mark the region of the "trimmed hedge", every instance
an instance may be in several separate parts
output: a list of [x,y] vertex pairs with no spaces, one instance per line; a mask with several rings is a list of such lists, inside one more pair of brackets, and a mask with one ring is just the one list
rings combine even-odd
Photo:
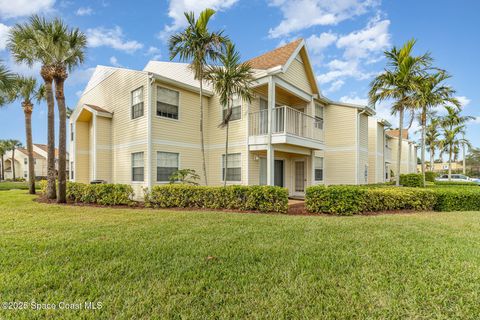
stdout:
[[446,187],[442,188],[433,188],[436,195],[437,200],[435,205],[434,210],[439,211],[476,211],[480,210],[480,188],[452,188]]
[[170,208],[174,207],[185,208],[233,209],[238,210],[252,210],[264,212],[269,212],[286,213],[288,209],[288,192],[285,188],[270,186],[238,186],[216,187],[196,186],[180,184],[171,184],[167,185],[155,186],[150,190],[145,190],[145,203],[146,207],[159,208]]
[[414,173],[410,174],[401,174],[400,177],[400,185],[404,186],[405,187],[424,187],[423,177],[422,174],[419,174]]
[[[132,199],[134,195],[133,189],[130,185],[122,184],[87,184],[75,182],[67,182],[67,199],[73,202],[78,203],[98,204],[107,206],[120,205],[131,205],[135,203]],[[43,179],[40,183],[40,188],[42,193],[46,192],[47,181]]]
[[473,182],[469,182],[451,181],[435,181],[435,185],[440,186],[479,186],[475,183]]
[[351,215],[366,212],[373,212],[395,210],[413,210],[420,211],[433,209],[436,202],[436,197],[434,192],[428,189],[387,187],[383,188],[374,188],[358,186],[314,186],[307,188],[305,204],[307,211],[314,213],[326,213],[340,215]]
[[425,180],[429,182],[435,182],[435,178],[438,176],[437,173],[430,171],[426,171],[425,174]]

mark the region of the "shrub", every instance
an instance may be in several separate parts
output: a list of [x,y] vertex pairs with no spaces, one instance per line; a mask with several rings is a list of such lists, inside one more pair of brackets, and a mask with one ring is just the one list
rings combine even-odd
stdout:
[[438,176],[437,173],[430,171],[426,171],[425,174],[425,180],[429,182],[435,182],[435,178]]
[[70,201],[77,202],[104,205],[108,206],[113,205],[130,205],[134,203],[132,200],[134,194],[131,186],[123,184],[86,184],[74,182],[67,182],[67,197]]
[[39,182],[40,191],[42,194],[46,194],[47,182],[47,180],[42,180],[40,181]]
[[472,182],[451,181],[450,181],[435,181],[435,185],[442,186],[478,186],[476,183]]
[[442,188],[433,188],[436,195],[437,200],[434,209],[437,211],[480,211],[480,188],[463,188],[465,187],[456,188],[448,187]]
[[423,177],[422,174],[417,174],[414,173],[410,174],[401,174],[400,177],[400,185],[404,186],[405,187],[424,187]]
[[305,205],[307,210],[312,213],[327,213],[341,215],[351,215],[364,212],[372,212],[394,210],[432,210],[436,201],[435,193],[431,190],[414,188],[403,188],[390,187],[376,188],[360,186],[315,186],[307,188]]
[[155,208],[169,208],[174,207],[185,208],[189,207],[198,208],[221,209],[250,210],[254,210],[264,212],[271,212],[286,213],[288,208],[288,193],[287,189],[273,186],[239,186],[217,187],[210,187],[179,184],[170,184],[168,185],[155,186],[149,191],[145,190],[145,206]]

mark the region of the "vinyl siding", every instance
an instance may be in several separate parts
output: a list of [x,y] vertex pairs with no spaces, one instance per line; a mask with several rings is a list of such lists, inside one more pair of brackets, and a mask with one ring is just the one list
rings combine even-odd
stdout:
[[75,148],[75,158],[74,162],[75,170],[74,168],[75,180],[76,182],[89,183],[90,181],[90,149],[89,126],[90,122],[76,122]]
[[308,93],[312,93],[312,89],[309,81],[307,75],[304,64],[296,59],[294,59],[284,74],[280,74],[279,77],[292,84],[298,87],[304,91]]
[[96,153],[97,151],[96,160],[97,171],[96,174],[96,179],[104,180],[110,183],[113,181],[112,176],[112,140],[111,119],[103,117],[97,116],[96,124],[97,128],[96,133]]

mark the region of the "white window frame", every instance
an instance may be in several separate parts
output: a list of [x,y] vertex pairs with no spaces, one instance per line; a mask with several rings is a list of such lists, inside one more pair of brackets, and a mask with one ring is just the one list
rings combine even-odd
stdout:
[[[325,157],[323,156],[314,156],[314,161],[313,166],[314,170],[313,176],[314,174],[313,180],[316,182],[324,182],[325,180]],[[315,171],[320,168],[317,168],[316,165],[316,158],[322,159],[322,169],[321,167],[322,173],[322,180],[317,180],[316,177],[316,173]]]
[[180,153],[178,152],[173,152],[160,150],[156,152],[156,167],[155,165],[156,172],[156,176],[155,178],[157,183],[162,184],[168,183],[171,181],[169,180],[158,180],[158,167],[159,153],[163,153],[176,154],[177,156],[177,170],[179,170],[181,169],[180,164]]
[[[319,129],[320,130],[324,130],[324,125],[325,119],[324,121],[325,110],[325,106],[319,103],[315,102],[314,104],[314,108],[315,128]],[[322,108],[322,113],[321,118],[318,114],[317,116],[317,106],[321,108]],[[318,119],[321,119],[321,127],[317,124]]]
[[[131,120],[135,120],[141,118],[145,116],[145,107],[144,90],[143,86],[142,86],[135,89],[130,92],[130,98],[131,102],[130,109],[130,114]],[[134,105],[133,102],[133,98],[134,92],[139,91],[137,90],[141,90],[141,96],[140,94],[141,99],[142,99],[140,103],[142,103],[142,115],[140,116],[134,117],[133,110]]]
[[[145,153],[142,151],[138,151],[140,152],[132,152],[130,157],[131,157],[130,163],[131,173],[131,179],[132,183],[144,183],[145,181]],[[133,171],[134,168],[141,168],[139,167],[134,167],[133,164],[133,155],[136,154],[142,154],[143,166],[142,165],[143,171],[143,180],[134,180],[134,176]]]
[[[227,183],[235,184],[239,184],[242,183],[243,179],[243,165],[242,167],[243,161],[243,156],[242,152],[231,152],[233,153],[228,153],[228,155],[232,155],[239,154],[240,156],[240,170],[241,168],[240,176],[240,180],[226,180]],[[224,171],[224,158],[222,158],[226,155],[222,153],[222,155],[220,157],[220,171],[221,181],[224,182],[227,177],[227,173],[225,171],[225,178],[223,173]],[[229,164],[229,168],[232,168],[230,166]]]
[[[164,120],[175,121],[180,121],[181,117],[181,109],[180,105],[181,97],[181,92],[177,90],[172,89],[161,85],[156,85],[155,96],[155,116],[159,118]],[[177,92],[178,96],[178,117],[177,119],[163,116],[159,115],[158,114],[157,104],[158,100],[158,89],[160,88],[172,91]]]
[[[231,123],[239,121],[243,119],[243,101],[237,97],[235,97],[234,96],[233,101],[238,100],[240,100],[240,105],[238,106],[236,106],[240,108],[240,118],[232,120],[229,122]],[[224,116],[224,111],[227,110],[227,106],[222,106],[221,111],[221,118],[223,122]],[[232,114],[233,112],[233,105],[232,107]]]

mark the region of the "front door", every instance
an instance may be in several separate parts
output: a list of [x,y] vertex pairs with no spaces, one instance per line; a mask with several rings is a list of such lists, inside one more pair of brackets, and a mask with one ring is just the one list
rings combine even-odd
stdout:
[[295,161],[295,193],[298,193],[303,194],[305,190],[305,162],[303,161]]
[[284,187],[284,161],[282,160],[275,160],[274,167],[274,184],[275,186]]
[[[274,163],[274,185],[277,186],[284,187],[284,160],[275,160]],[[260,174],[259,181],[260,185],[267,185],[267,159],[265,158],[260,158]]]

